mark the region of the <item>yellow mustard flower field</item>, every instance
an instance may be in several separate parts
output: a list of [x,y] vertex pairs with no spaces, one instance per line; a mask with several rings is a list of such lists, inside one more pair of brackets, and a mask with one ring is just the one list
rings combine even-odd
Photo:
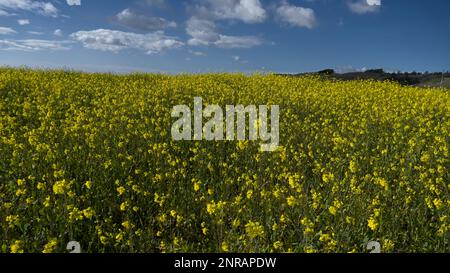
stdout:
[[[450,226],[450,94],[449,90],[405,87],[389,82],[361,81],[339,82],[313,76],[291,77],[272,75],[213,74],[205,75],[164,75],[142,74],[119,75],[1,68],[0,73],[0,252],[65,252],[68,241],[79,241],[83,252],[309,252],[365,252],[368,241],[380,242],[383,252],[449,252]],[[194,97],[202,97],[205,104],[230,105],[280,105],[280,144],[276,152],[260,152],[258,141],[174,141],[171,136],[171,109],[178,104],[192,105]]]

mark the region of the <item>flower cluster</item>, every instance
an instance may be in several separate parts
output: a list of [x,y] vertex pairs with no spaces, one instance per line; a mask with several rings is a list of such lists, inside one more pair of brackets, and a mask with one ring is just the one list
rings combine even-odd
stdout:
[[[312,76],[298,77],[228,74],[175,76],[134,74],[128,75],[94,74],[60,71],[41,71],[2,68],[0,72],[0,231],[0,252],[66,252],[67,241],[79,241],[87,252],[364,252],[367,241],[378,240],[386,252],[447,252],[450,233],[450,155],[450,92],[441,89],[405,87],[389,82],[361,81],[339,82]],[[202,97],[205,103],[221,105],[280,105],[280,146],[275,153],[260,152],[260,143],[249,141],[173,141],[170,132],[172,123],[171,110],[174,105],[192,105],[193,97]]]

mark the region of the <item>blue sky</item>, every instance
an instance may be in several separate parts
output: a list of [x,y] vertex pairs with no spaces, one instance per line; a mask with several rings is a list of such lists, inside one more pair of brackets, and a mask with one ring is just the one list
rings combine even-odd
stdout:
[[189,72],[245,72],[266,71],[295,73],[332,68],[342,71],[362,70],[368,68],[383,68],[387,70],[418,71],[437,71],[450,70],[450,1],[446,0],[209,0],[107,0],[0,0],[0,65],[57,68],[63,67],[79,70],[125,72],[137,71],[174,73]]

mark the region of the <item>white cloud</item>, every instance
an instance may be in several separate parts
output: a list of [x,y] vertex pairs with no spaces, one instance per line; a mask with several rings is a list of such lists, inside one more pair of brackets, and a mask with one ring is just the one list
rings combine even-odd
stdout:
[[51,50],[67,50],[71,48],[67,46],[72,42],[66,41],[59,41],[43,40],[29,39],[27,40],[0,40],[0,50],[11,50],[28,51]]
[[30,20],[26,19],[20,19],[17,21],[19,25],[26,25],[30,24]]
[[63,33],[61,29],[56,29],[53,34],[56,36],[63,36]]
[[367,4],[373,6],[380,6],[381,4],[381,0],[367,0]]
[[220,39],[220,35],[217,32],[215,23],[211,21],[203,19],[200,19],[196,17],[193,17],[188,20],[187,24],[186,33],[192,37],[189,44],[199,45],[204,44],[202,45],[207,45],[216,41]]
[[314,10],[307,8],[296,6],[291,5],[284,1],[281,6],[277,8],[276,12],[278,20],[279,20],[292,26],[299,27],[305,27],[311,29],[317,25],[317,21]]
[[220,35],[220,39],[213,44],[217,46],[217,47],[222,48],[250,48],[258,46],[262,44],[262,42],[259,38],[252,36],[234,36]]
[[81,0],[66,0],[67,4],[70,6],[81,6]]
[[34,12],[42,15],[56,17],[58,14],[58,10],[53,4],[49,2],[45,2],[34,0],[0,0],[0,10],[6,11],[11,10],[20,10]]
[[5,11],[0,9],[0,16],[11,16],[11,14]]
[[84,47],[103,51],[118,52],[125,49],[136,49],[145,51],[148,54],[152,54],[159,53],[165,50],[176,48],[183,46],[184,44],[175,38],[167,36],[161,31],[145,34],[140,34],[104,29],[96,29],[98,30],[86,31],[81,31],[71,34],[72,38],[82,43]]
[[124,26],[137,30],[145,31],[149,31],[162,30],[167,28],[176,27],[177,25],[175,22],[166,20],[166,19],[158,17],[153,17],[138,13],[130,9],[126,9],[116,15],[117,22]]
[[187,24],[186,33],[192,37],[188,42],[189,45],[194,46],[215,46],[221,48],[249,48],[261,45],[262,41],[258,37],[250,36],[233,36],[223,35],[217,32],[215,23],[213,21],[202,19],[195,17],[193,17],[188,20]]
[[0,27],[0,35],[2,35],[13,34],[17,32],[11,28],[7,27]]
[[189,53],[195,56],[203,57],[208,55],[204,52],[196,51],[189,50]]
[[28,34],[35,35],[43,35],[44,33],[43,32],[31,31],[27,31]]
[[260,23],[264,21],[267,17],[267,13],[259,0],[198,0],[199,4],[195,6],[194,10],[195,8],[198,17],[213,20],[238,20],[242,21],[246,23]]
[[351,0],[346,3],[351,11],[358,14],[363,14],[376,12],[380,10],[381,6],[381,0]]

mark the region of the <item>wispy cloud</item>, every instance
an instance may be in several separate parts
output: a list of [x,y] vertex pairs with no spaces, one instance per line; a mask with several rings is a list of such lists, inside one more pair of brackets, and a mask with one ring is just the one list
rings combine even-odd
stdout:
[[60,29],[56,29],[53,33],[54,35],[59,37],[63,36],[63,31]]
[[286,23],[291,26],[299,27],[303,27],[311,29],[317,25],[317,21],[315,13],[313,9],[298,6],[290,5],[287,1],[283,1],[281,5],[276,10],[276,15],[278,20],[282,22]]
[[20,19],[17,21],[19,25],[29,25],[30,24],[30,20],[26,19]]
[[189,50],[189,53],[195,56],[204,57],[208,55],[204,52],[198,51]]
[[58,14],[58,9],[50,2],[45,2],[34,0],[0,0],[0,10],[3,10],[5,12],[19,10],[32,12],[37,13],[42,15],[56,17]]
[[120,24],[126,27],[137,30],[142,31],[149,31],[162,30],[168,28],[173,28],[177,26],[176,22],[166,20],[166,19],[159,17],[148,16],[128,8],[116,15],[116,21]]
[[348,6],[351,11],[357,14],[363,14],[376,12],[380,10],[381,8],[381,0],[348,0],[347,3]]
[[196,0],[197,4],[190,7],[195,12],[197,17],[212,20],[238,20],[247,23],[260,23],[266,20],[268,16],[266,11],[263,6],[259,0]]
[[4,35],[13,34],[17,32],[11,28],[7,27],[0,27],[0,35]]
[[35,35],[43,35],[44,33],[43,32],[33,31],[27,31],[28,34]]
[[0,9],[0,16],[11,16],[14,14],[11,14],[5,11]]
[[86,31],[81,31],[71,34],[71,38],[82,43],[84,47],[97,50],[114,52],[118,52],[127,49],[136,49],[141,50],[148,54],[152,54],[159,53],[165,50],[177,48],[182,46],[185,44],[173,37],[167,36],[161,31],[153,32],[155,33],[141,34],[105,29],[96,29],[98,30]]
[[70,6],[80,6],[81,4],[81,0],[66,0],[67,4]]
[[187,23],[186,31],[191,37],[188,42],[189,45],[194,46],[215,46],[221,48],[249,48],[261,45],[263,41],[259,38],[254,36],[234,36],[224,35],[217,32],[215,23],[212,21],[204,19],[200,19],[196,17],[191,17]]
[[0,40],[0,50],[8,50],[29,51],[52,50],[66,50],[70,49],[71,41],[57,41],[47,40],[29,39],[27,40]]

